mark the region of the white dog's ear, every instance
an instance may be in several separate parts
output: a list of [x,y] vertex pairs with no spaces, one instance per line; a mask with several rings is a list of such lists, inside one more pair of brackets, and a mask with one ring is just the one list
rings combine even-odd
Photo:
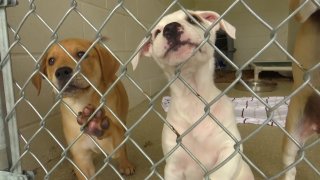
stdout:
[[151,43],[150,38],[144,38],[141,42],[138,47],[142,47],[141,48],[140,50],[132,60],[131,62],[133,69],[134,70],[135,70],[139,62],[139,59],[143,56],[145,56],[150,57],[151,55]]
[[[230,37],[234,39],[236,38],[235,33],[236,35],[236,31],[235,27],[230,24],[226,21],[222,19],[221,19],[219,23],[220,26],[222,30],[224,30]],[[212,23],[216,21],[220,16],[218,13],[211,11],[198,11],[197,14],[204,19]]]

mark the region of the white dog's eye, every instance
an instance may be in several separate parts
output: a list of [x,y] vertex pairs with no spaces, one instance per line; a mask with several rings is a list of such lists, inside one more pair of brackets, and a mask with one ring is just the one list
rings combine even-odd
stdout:
[[157,29],[154,34],[154,38],[156,38],[157,37],[160,32],[161,34],[161,30]]
[[[195,25],[197,23],[195,21],[188,16],[187,17],[187,21],[191,24]],[[197,22],[201,23],[201,19],[197,16],[196,15],[192,15],[192,16]]]
[[50,65],[54,65],[55,61],[55,58],[52,57],[48,59],[48,64]]

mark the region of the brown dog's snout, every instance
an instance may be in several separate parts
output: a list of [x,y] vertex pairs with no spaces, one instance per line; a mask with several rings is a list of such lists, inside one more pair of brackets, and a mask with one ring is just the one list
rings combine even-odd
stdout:
[[62,67],[58,69],[57,69],[55,73],[56,78],[60,81],[64,81],[70,79],[72,75],[73,70],[69,67]]
[[176,22],[174,22],[167,24],[164,28],[163,32],[163,36],[169,41],[179,41],[180,39],[180,37],[182,33],[182,25]]

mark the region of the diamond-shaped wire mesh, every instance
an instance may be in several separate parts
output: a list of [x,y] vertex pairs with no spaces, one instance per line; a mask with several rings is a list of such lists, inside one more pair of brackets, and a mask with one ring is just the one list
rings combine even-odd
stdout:
[[[183,149],[201,168],[206,178],[228,162],[234,156],[238,154],[250,165],[256,179],[277,179],[295,166],[298,170],[297,178],[318,179],[320,175],[320,160],[315,158],[315,151],[319,150],[319,139],[313,138],[303,145],[274,118],[278,109],[306,88],[319,94],[317,81],[312,78],[314,73],[318,73],[320,63],[305,68],[293,55],[291,48],[295,38],[289,36],[295,14],[308,3],[312,3],[319,8],[319,2],[315,0],[303,1],[297,10],[290,12],[288,2],[243,0],[214,1],[210,2],[195,1],[121,0],[80,0],[60,1],[21,0],[17,6],[4,9],[7,13],[7,29],[9,36],[9,46],[2,48],[0,65],[4,88],[3,98],[7,101],[5,117],[10,136],[18,132],[20,149],[19,155],[12,153],[10,170],[20,172],[20,163],[23,170],[34,171],[36,179],[74,179],[76,170],[85,175],[70,155],[70,149],[85,136],[90,146],[94,146],[99,155],[94,162],[96,168],[93,176],[85,178],[116,179],[163,179],[163,171],[166,159],[179,148]],[[231,24],[240,29],[235,45],[237,49],[234,59],[229,58],[208,38],[208,32],[215,24],[207,29],[202,26],[205,39],[201,44],[209,43],[232,70],[234,77],[230,82],[218,85],[222,92],[217,98],[208,101],[199,96],[179,73],[183,64],[177,68],[175,77],[167,82],[163,73],[152,60],[142,61],[142,68],[132,72],[130,62],[142,47],[139,41],[150,36],[150,32],[166,14],[181,9],[188,15],[187,9],[199,9],[202,8],[219,12],[222,19],[232,19]],[[74,122],[78,114],[61,98],[65,88],[59,90],[40,69],[42,61],[50,47],[58,45],[66,55],[76,64],[76,70],[67,84],[79,76],[99,95],[100,103],[95,111],[104,108],[111,112],[125,131],[124,139],[109,154],[100,146],[96,139],[83,131],[88,122],[78,128],[82,130],[76,137],[67,143],[63,134],[61,122],[60,106],[64,105],[74,116]],[[273,60],[282,59],[290,62],[302,71],[304,82],[290,90],[286,90],[276,102],[268,102],[267,96],[273,96],[272,93],[257,93],[247,84],[244,72],[250,68],[250,64],[269,57]],[[212,169],[207,169],[183,142],[183,138],[191,132],[205,117],[209,117],[235,141],[233,154]],[[92,42],[84,57],[98,45],[109,51],[120,65],[116,78],[103,93],[81,70],[81,64],[84,58],[76,59],[59,41],[71,37],[85,38]],[[239,125],[242,139],[238,141],[232,134],[215,116],[207,110],[225,94],[233,96],[249,96],[257,99],[264,108],[267,116],[260,125]],[[205,106],[205,111],[202,117],[186,131],[181,134],[177,133],[166,119],[166,114],[160,105],[162,96],[169,95],[169,86],[176,81],[181,81]],[[131,103],[126,125],[106,103],[105,99],[120,81],[124,83]],[[128,177],[122,175],[118,168],[118,164],[112,157],[121,148],[126,145],[129,159],[136,167],[135,175]],[[163,155],[161,147],[161,126],[167,126],[177,134],[177,145],[168,153]],[[281,157],[281,142],[284,135],[297,152],[297,158],[283,168]],[[41,73],[42,89],[38,97],[31,79]],[[244,93],[236,90],[236,85],[241,85],[248,91]],[[11,149],[13,153],[15,139],[10,137]],[[278,4],[275,11],[267,12],[264,8],[271,9]],[[239,150],[243,144],[244,151]],[[14,79],[11,84],[11,73]],[[18,128],[15,127],[15,120],[18,124]],[[279,85],[279,87],[292,87]]]

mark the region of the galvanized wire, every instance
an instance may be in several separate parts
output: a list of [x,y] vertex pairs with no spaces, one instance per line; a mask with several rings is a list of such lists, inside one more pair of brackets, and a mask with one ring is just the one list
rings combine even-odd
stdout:
[[[205,27],[196,21],[180,1],[173,0],[161,14],[155,20],[150,27],[146,27],[125,5],[124,0],[119,0],[99,27],[95,27],[81,11],[78,6],[78,1],[71,0],[66,12],[55,27],[51,27],[37,12],[37,1],[30,0],[27,12],[16,27],[10,26],[10,22],[7,22],[9,31],[13,33],[13,40],[5,53],[2,52],[1,56],[0,69],[2,73],[12,73],[8,66],[11,61],[10,56],[15,47],[21,47],[25,53],[30,57],[35,65],[33,71],[24,83],[12,82],[9,87],[5,92],[10,94],[8,98],[14,99],[14,95],[10,93],[10,86],[13,86],[19,91],[12,104],[7,105],[7,115],[5,120],[11,123],[15,121],[15,113],[21,103],[26,103],[34,112],[39,119],[39,128],[28,138],[20,133],[20,140],[24,146],[17,157],[11,158],[14,160],[11,171],[17,170],[21,162],[28,153],[39,165],[45,174],[44,179],[49,179],[52,174],[62,162],[67,161],[85,176],[74,162],[67,155],[74,144],[83,136],[88,136],[104,156],[104,163],[101,168],[97,170],[95,176],[85,178],[92,179],[99,175],[106,167],[110,167],[115,173],[119,179],[126,179],[118,171],[110,161],[112,156],[126,143],[130,143],[143,155],[150,165],[150,172],[144,179],[150,179],[155,176],[163,180],[163,176],[157,170],[177,149],[182,148],[199,166],[203,171],[205,179],[210,179],[209,176],[228,162],[236,155],[240,155],[259,175],[265,179],[277,179],[293,167],[303,161],[317,174],[320,176],[320,171],[305,155],[307,150],[319,144],[319,139],[307,145],[302,145],[276,121],[272,120],[277,109],[306,87],[310,88],[320,95],[319,90],[315,84],[312,84],[312,73],[319,70],[320,63],[307,69],[297,60],[288,51],[278,40],[279,33],[279,29],[283,28],[307,3],[311,2],[320,7],[319,2],[315,0],[307,0],[301,3],[300,7],[292,12],[277,25],[273,26],[267,23],[250,5],[246,0],[234,0],[215,22],[208,27]],[[203,40],[198,47],[196,47],[192,54],[193,56],[204,45],[209,44],[235,71],[235,80],[226,87],[218,96],[213,99],[206,99],[200,96],[197,92],[181,75],[181,69],[190,59],[178,66],[175,71],[174,77],[167,82],[158,92],[151,96],[142,88],[132,75],[128,73],[127,68],[133,59],[150,39],[151,32],[163,17],[176,8],[181,9],[188,17],[194,20],[203,31]],[[62,98],[62,94],[67,86],[60,90],[40,71],[40,65],[45,54],[52,45],[58,45],[76,64],[75,72],[72,77],[67,83],[67,85],[71,83],[72,79],[79,75],[95,90],[100,97],[100,103],[99,105],[86,123],[80,127],[82,132],[68,145],[64,145],[46,126],[47,120],[57,107],[62,104],[73,113],[76,119],[77,112],[74,112]],[[271,45],[275,45],[292,63],[304,71],[305,77],[303,83],[280,101],[271,106],[242,79],[242,71],[248,68],[251,63],[255,62],[260,55],[268,49]],[[210,40],[212,28],[216,25],[238,6],[241,6],[264,27],[270,31],[270,39],[251,57],[243,64],[237,65],[230,59]],[[242,139],[238,139],[210,112],[210,108],[223,96],[234,88],[237,83],[242,84],[246,89],[264,105],[267,111],[267,119],[257,128]],[[269,122],[273,122],[299,149],[297,159],[290,165],[281,170],[276,174],[268,175],[244,153],[241,150],[241,146],[252,138],[261,131],[261,129],[267,126]],[[230,138],[234,140],[234,152],[228,157],[212,169],[207,169],[201,162],[182,142],[184,138],[206,118],[208,117],[226,133]],[[155,107],[155,105],[163,93],[167,91],[175,81],[179,81],[189,89],[191,93],[203,103],[205,108],[201,117],[189,128],[184,132],[178,132]],[[102,32],[110,21],[119,10],[122,10],[145,31],[144,40],[128,59],[124,61],[119,58],[116,52],[111,49],[108,44],[103,42],[103,37]],[[133,133],[150,112],[154,112],[161,122],[175,133],[177,137],[176,140],[177,144],[166,154],[159,160],[155,162],[140,146],[132,136]],[[115,58],[120,65],[120,71],[118,76],[105,92],[100,92],[81,71],[80,63],[93,47],[98,44],[108,50]],[[106,105],[105,100],[108,95],[119,81],[127,79],[144,97],[149,104],[142,115],[136,119],[132,126],[127,127],[111,108]],[[106,153],[92,137],[84,133],[84,129],[92,119],[94,115],[100,108],[106,108],[112,114],[125,130],[125,138],[110,154]],[[78,14],[81,19],[95,31],[96,35],[91,45],[80,60],[76,60],[59,42],[60,38],[58,32],[72,13]],[[33,55],[27,46],[23,43],[19,34],[26,22],[32,16],[36,17],[39,22],[44,25],[51,34],[50,41],[42,53],[37,58]],[[38,73],[40,73],[44,81],[51,86],[55,93],[55,101],[49,110],[43,116],[37,109],[34,103],[28,99],[25,93],[27,86],[31,83],[31,79]],[[30,149],[30,145],[39,135],[42,131],[47,132],[51,138],[60,148],[62,152],[59,160],[50,170],[45,166],[39,157]],[[11,82],[10,77],[6,83]]]

